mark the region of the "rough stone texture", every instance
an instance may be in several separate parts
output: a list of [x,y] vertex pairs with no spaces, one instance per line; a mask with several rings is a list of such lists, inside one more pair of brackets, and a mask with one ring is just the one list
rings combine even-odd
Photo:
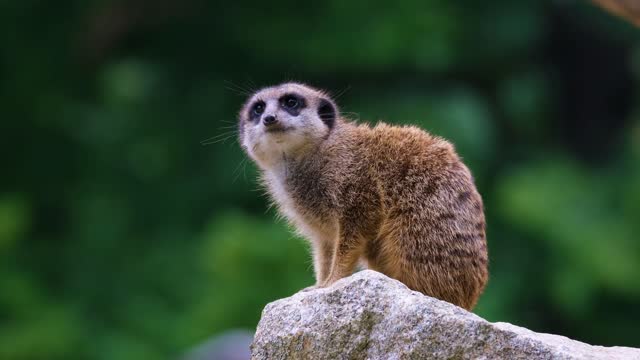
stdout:
[[268,304],[264,310],[251,349],[253,359],[506,359],[640,359],[640,349],[617,347],[592,346],[561,336],[537,333],[506,323],[491,323],[454,305],[411,291],[403,284],[374,271],[366,270],[339,281],[329,288],[300,292],[290,297]]

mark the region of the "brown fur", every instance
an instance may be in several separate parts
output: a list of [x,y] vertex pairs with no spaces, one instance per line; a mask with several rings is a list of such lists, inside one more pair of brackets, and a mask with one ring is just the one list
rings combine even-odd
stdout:
[[[291,83],[261,90],[248,101],[240,114],[241,139],[244,148],[261,167],[264,184],[282,212],[312,244],[317,286],[323,288],[352,273],[360,260],[364,260],[369,267],[401,281],[410,288],[468,309],[474,307],[488,279],[488,261],[482,200],[474,185],[472,176],[449,142],[412,126],[390,126],[382,123],[373,127],[348,122],[337,113],[334,126],[320,133],[312,132],[306,145],[282,151],[281,156],[272,161],[254,151],[257,146],[252,141],[271,134],[244,136],[252,125],[258,131],[259,123],[251,123],[247,116],[248,108],[255,99],[268,99],[294,89],[305,97],[311,110],[317,105],[320,98],[330,100],[326,94],[303,85]],[[293,124],[299,120],[303,126],[314,120],[312,111],[301,113],[302,119],[286,118]],[[268,110],[282,118],[287,116],[274,106]],[[288,141],[285,136],[278,141]]]

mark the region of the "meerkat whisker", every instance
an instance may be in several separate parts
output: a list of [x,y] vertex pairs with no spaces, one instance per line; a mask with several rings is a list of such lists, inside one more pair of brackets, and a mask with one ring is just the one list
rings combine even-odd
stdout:
[[249,77],[247,80],[247,88],[253,93],[255,93],[258,89],[258,87],[253,80]]
[[222,126],[217,129],[222,130],[235,129],[236,133],[237,131],[237,125],[233,124],[235,125],[223,126]]
[[235,138],[235,134],[234,136],[233,134],[226,137],[214,140],[206,141],[207,142],[202,142],[200,143],[204,146],[220,143],[224,143],[228,140],[232,138]]
[[[246,165],[247,158],[243,158],[245,159],[242,159],[238,165],[237,165],[232,174],[234,177],[232,182],[235,183],[235,182],[239,177],[241,172],[240,171],[241,168],[244,169],[244,165]],[[246,182],[246,177],[245,180]],[[237,171],[237,175],[236,173]]]
[[223,133],[222,133],[201,141],[199,142],[203,145],[207,145],[216,142],[222,138],[227,138],[227,139],[234,136],[238,134],[238,130],[233,130],[231,131],[227,131]]
[[335,102],[337,100],[345,94],[350,90],[351,90],[351,85],[347,85],[346,87],[339,91],[332,97]]
[[238,94],[247,96],[253,94],[254,90],[250,88],[243,87],[230,81],[226,80],[225,79],[225,83],[228,84],[225,88]]

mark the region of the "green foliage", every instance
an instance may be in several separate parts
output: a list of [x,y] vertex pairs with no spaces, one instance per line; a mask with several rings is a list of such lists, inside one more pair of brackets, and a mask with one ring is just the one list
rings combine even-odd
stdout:
[[498,205],[505,219],[543,241],[554,270],[548,274],[556,304],[566,313],[585,312],[589,309],[589,303],[596,301],[598,288],[630,296],[640,296],[640,279],[637,275],[637,265],[640,261],[640,245],[633,236],[640,230],[637,223],[626,221],[623,212],[611,203],[625,195],[614,191],[620,186],[624,187],[636,184],[619,184],[620,179],[601,176],[579,169],[569,161],[557,160],[553,162],[533,164],[528,168],[504,178],[504,183],[499,184]]
[[24,234],[28,227],[29,216],[26,201],[15,194],[0,199],[0,254],[12,247],[19,237]]
[[210,289],[202,289],[202,295],[191,309],[185,327],[188,335],[187,340],[195,340],[204,338],[214,332],[237,326],[252,328],[259,320],[262,307],[268,302],[276,298],[288,296],[302,288],[313,284],[310,257],[301,240],[294,237],[283,225],[257,219],[236,212],[232,212],[218,217],[206,227],[202,247],[198,252],[198,259],[203,275],[206,279],[204,284],[216,284]]
[[[3,166],[0,182],[0,349],[1,359],[152,359],[176,357],[211,336],[233,328],[254,329],[264,305],[314,283],[307,246],[267,209],[268,201],[258,189],[256,170],[237,145],[234,119],[248,89],[292,78],[343,94],[337,100],[346,115],[373,123],[382,121],[419,126],[452,141],[473,172],[487,207],[491,281],[477,308],[478,315],[605,345],[640,346],[637,330],[640,274],[640,108],[634,107],[640,73],[637,31],[582,3],[559,5],[536,1],[407,1],[377,6],[365,1],[253,3],[162,2],[49,2],[26,0],[0,4],[0,154]],[[199,142],[212,137],[219,141],[203,147]]]

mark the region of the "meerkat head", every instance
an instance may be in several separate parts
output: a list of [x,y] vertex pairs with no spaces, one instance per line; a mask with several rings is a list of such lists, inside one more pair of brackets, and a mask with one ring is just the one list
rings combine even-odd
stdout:
[[253,159],[264,169],[269,169],[280,162],[287,158],[297,158],[315,149],[320,143],[326,139],[338,121],[338,112],[335,104],[328,95],[323,92],[298,83],[285,83],[280,85],[261,89],[251,96],[242,108],[239,117],[239,130],[240,144],[249,155]]

